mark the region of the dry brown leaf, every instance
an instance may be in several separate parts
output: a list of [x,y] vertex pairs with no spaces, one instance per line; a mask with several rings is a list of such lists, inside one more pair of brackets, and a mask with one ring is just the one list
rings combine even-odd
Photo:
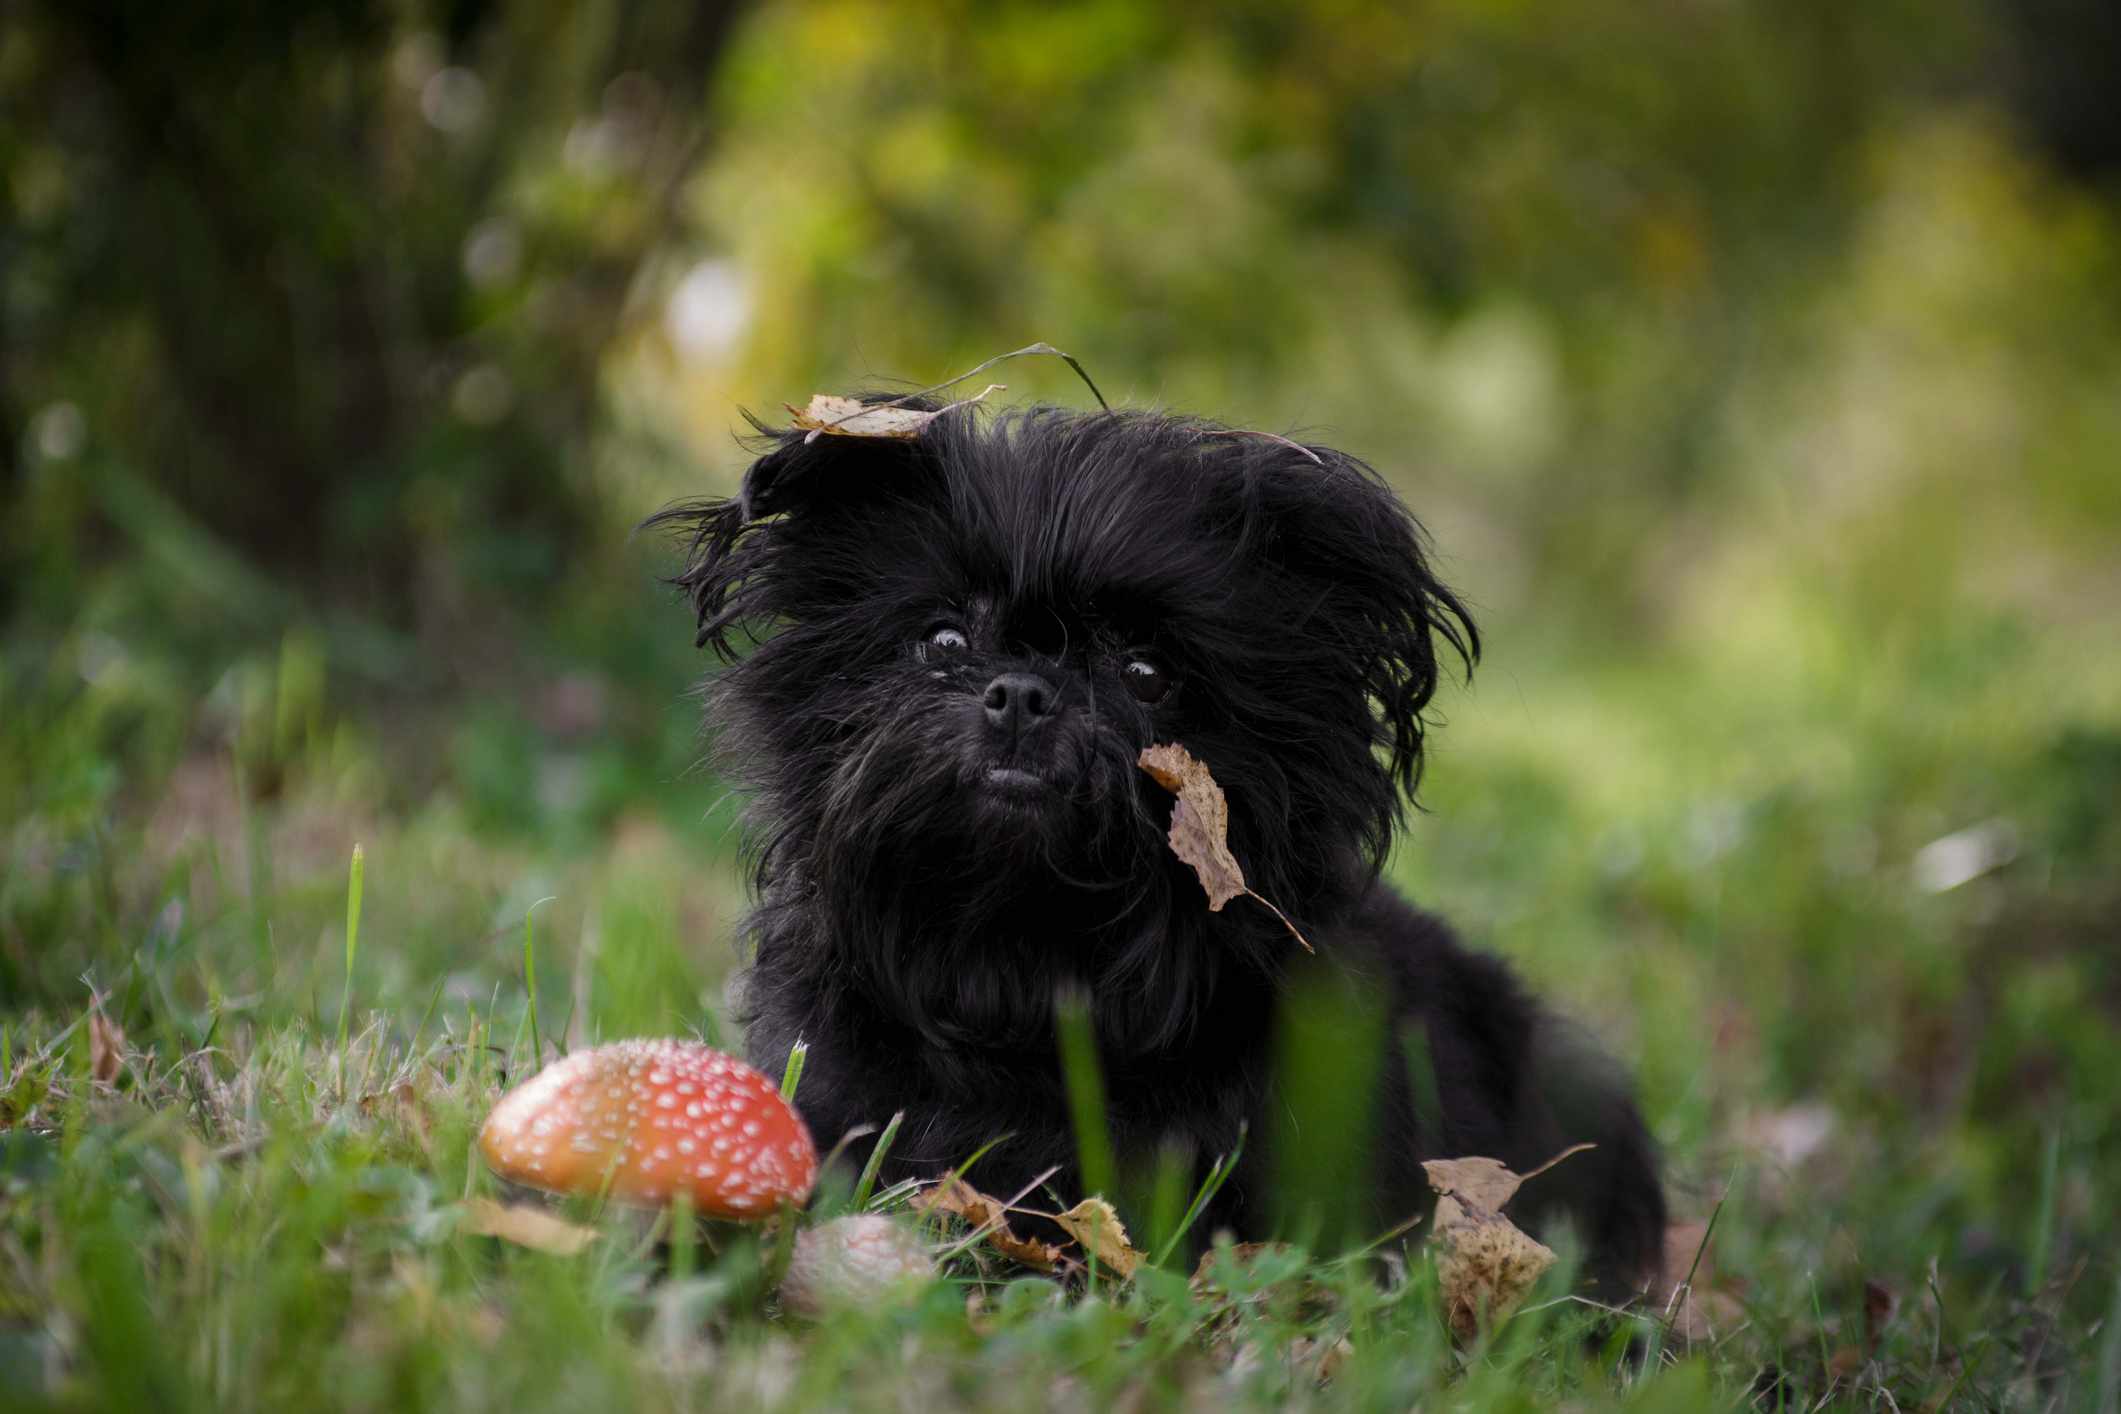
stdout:
[[1248,1267],[1264,1255],[1281,1253],[1293,1250],[1289,1244],[1274,1242],[1248,1242],[1233,1244],[1226,1248],[1211,1248],[1202,1254],[1189,1282],[1196,1296],[1217,1288],[1216,1269],[1220,1258],[1232,1271]]
[[1497,1214],[1482,1220],[1439,1229],[1433,1240],[1440,1244],[1438,1263],[1439,1284],[1453,1334],[1461,1341],[1473,1342],[1482,1328],[1503,1322],[1555,1260],[1555,1253]]
[[940,1212],[960,1217],[976,1228],[990,1221],[1000,1220],[1003,1210],[1001,1202],[977,1191],[958,1177],[952,1176],[944,1180],[914,1201],[915,1212]]
[[1015,1262],[1043,1273],[1058,1271],[1068,1259],[1059,1245],[1019,1236],[1004,1223],[988,1234],[987,1241],[997,1252]]
[[1275,913],[1307,952],[1315,950],[1278,907],[1251,889],[1228,846],[1228,809],[1226,797],[1205,764],[1193,757],[1181,743],[1157,743],[1141,750],[1136,764],[1176,798],[1167,839],[1172,852],[1195,872],[1207,894],[1209,911],[1220,911],[1229,900],[1241,894],[1252,897]]
[[97,1082],[107,1084],[115,1082],[122,1070],[127,1044],[125,1033],[102,1013],[99,1004],[92,1007],[88,1017],[88,1027],[91,1077]]
[[595,1230],[559,1218],[541,1209],[526,1205],[505,1205],[485,1199],[473,1199],[466,1203],[458,1230],[472,1234],[493,1236],[520,1246],[561,1256],[577,1255],[595,1239]]
[[918,437],[930,423],[943,414],[980,401],[1006,385],[990,385],[977,395],[933,409],[867,403],[859,399],[822,393],[814,395],[804,410],[786,404],[796,427],[806,430],[810,441],[821,435],[907,440]]
[[1220,911],[1229,900],[1248,891],[1244,875],[1227,845],[1228,815],[1226,797],[1206,767],[1178,744],[1156,744],[1142,750],[1137,762],[1160,785],[1177,796],[1168,837],[1171,850],[1198,875],[1207,894],[1211,911]]
[[1484,1326],[1494,1326],[1505,1320],[1555,1259],[1553,1251],[1523,1232],[1499,1212],[1525,1181],[1591,1145],[1580,1143],[1522,1176],[1492,1158],[1480,1157],[1425,1161],[1424,1170],[1438,1196],[1430,1242],[1436,1248],[1440,1290],[1454,1336],[1472,1342]]
[[1091,1197],[1055,1217],[1055,1221],[1101,1264],[1115,1272],[1123,1279],[1130,1279],[1145,1256],[1134,1248],[1116,1211],[1103,1198]]
[[1043,1273],[1055,1271],[1067,1260],[1059,1245],[1019,1236],[1007,1224],[1005,1204],[980,1192],[954,1175],[938,1184],[913,1204],[916,1212],[942,1212],[962,1219],[976,1231],[985,1229],[984,1240],[1002,1256]]
[[[1476,1156],[1456,1159],[1427,1161],[1422,1165],[1433,1190],[1457,1201],[1493,1213],[1506,1206],[1523,1182],[1523,1178],[1496,1159]],[[1438,1225],[1446,1221],[1439,1208]]]

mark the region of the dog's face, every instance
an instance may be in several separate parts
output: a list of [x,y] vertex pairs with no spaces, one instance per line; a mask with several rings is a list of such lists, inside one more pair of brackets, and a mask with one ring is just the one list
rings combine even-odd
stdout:
[[1300,920],[1325,916],[1381,858],[1420,759],[1422,709],[1437,681],[1436,636],[1470,654],[1473,633],[1457,603],[1428,571],[1415,523],[1375,476],[1344,456],[1176,418],[1038,409],[987,422],[953,411],[908,441],[786,435],[750,469],[740,497],[678,512],[696,531],[684,576],[708,642],[733,663],[709,689],[729,763],[756,790],[767,906],[798,896],[876,986],[906,990],[951,958],[957,996],[908,1002],[925,1025],[939,1000],[968,1027],[1048,1004],[1037,987],[1062,980],[1187,990],[1233,959],[1271,967],[1275,934],[1208,913],[1198,885],[1165,850],[1171,800],[1135,764],[1151,742],[1179,742],[1210,767],[1230,799],[1232,849],[1254,886]]

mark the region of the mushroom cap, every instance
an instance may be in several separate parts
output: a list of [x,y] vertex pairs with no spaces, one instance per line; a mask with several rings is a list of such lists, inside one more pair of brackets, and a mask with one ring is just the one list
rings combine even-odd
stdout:
[[783,1203],[806,1200],[817,1177],[817,1153],[804,1123],[765,1075],[731,1056],[694,1042],[640,1038],[576,1052],[552,1064],[498,1102],[480,1131],[479,1148],[488,1165],[504,1179],[561,1194],[604,1194],[636,1204],[662,1205],[684,1192],[701,1215],[738,1220],[761,1218]]

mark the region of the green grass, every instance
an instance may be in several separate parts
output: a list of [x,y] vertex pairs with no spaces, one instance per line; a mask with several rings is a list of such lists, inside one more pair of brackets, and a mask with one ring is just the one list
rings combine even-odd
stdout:
[[[493,1098],[555,1048],[630,1034],[696,1034],[730,1045],[724,993],[742,895],[724,791],[686,769],[695,748],[658,707],[589,747],[516,720],[460,719],[448,759],[417,773],[380,719],[317,717],[304,734],[272,730],[277,663],[240,667],[267,697],[232,725],[155,678],[14,671],[0,741],[0,781],[18,785],[0,891],[0,1384],[10,1408],[937,1408],[1158,1407],[1815,1409],[2112,1407],[2121,1361],[2114,1176],[2121,1173],[2120,974],[2112,946],[2121,770],[2115,667],[2060,635],[2036,640],[1981,623],[1876,645],[1801,620],[1811,647],[1760,672],[1759,641],[1608,657],[1527,648],[1457,697],[1395,879],[1516,961],[1639,1070],[1681,1218],[1716,1225],[1687,1309],[1610,1319],[1571,1296],[1559,1271],[1482,1347],[1452,1347],[1419,1228],[1356,1260],[1342,1254],[1380,1235],[1331,1231],[1332,1155],[1292,1179],[1318,1250],[1216,1257],[1198,1282],[1174,1235],[1196,1195],[1162,1175],[1121,1197],[1138,1240],[1160,1259],[1130,1282],[1066,1288],[966,1247],[926,1293],[803,1323],[784,1318],[764,1288],[778,1245],[709,1227],[672,1241],[613,1211],[586,1252],[562,1259],[461,1230],[465,1201],[497,1193],[471,1142]],[[1299,1018],[1274,1044],[1310,1086],[1364,1070]],[[87,1017],[91,985],[128,1039],[120,1066],[98,1078]],[[1077,1128],[1094,1149],[1103,1131],[1087,1052],[1074,1063]],[[909,1195],[866,1176],[830,1203],[904,1210]],[[1987,868],[1934,893],[1952,848]],[[131,723],[170,710],[192,714],[145,745]]]

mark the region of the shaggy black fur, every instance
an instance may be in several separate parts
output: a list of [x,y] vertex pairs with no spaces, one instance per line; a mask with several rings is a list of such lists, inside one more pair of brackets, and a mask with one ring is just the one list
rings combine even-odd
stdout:
[[[1089,998],[1123,1168],[1174,1142],[1204,1165],[1250,1125],[1253,1143],[1210,1222],[1262,1237],[1276,1212],[1265,1136],[1282,1106],[1271,1061],[1277,1004],[1303,966],[1388,996],[1394,1017],[1377,1090],[1373,1171],[1346,1184],[1356,1227],[1380,1231],[1428,1206],[1418,1159],[1484,1153],[1526,1168],[1578,1139],[1599,1144],[1526,1189],[1523,1210],[1572,1222],[1606,1280],[1649,1270],[1664,1214],[1650,1147],[1621,1078],[1533,1002],[1510,973],[1376,882],[1417,776],[1440,646],[1470,666],[1479,645],[1467,611],[1431,571],[1419,526],[1374,473],[1349,456],[1172,416],[1032,409],[995,418],[952,410],[907,442],[770,432],[736,499],[681,505],[657,518],[691,532],[681,583],[697,611],[700,639],[730,664],[708,689],[726,763],[753,790],[758,906],[747,926],[757,954],[744,991],[751,1060],[776,1075],[799,1036],[811,1045],[798,1103],[822,1142],[906,1111],[886,1176],[940,1173],[998,1135],[1012,1136],[980,1162],[981,1186],[1005,1194],[1057,1163],[1056,1191],[1076,1196],[1075,1154],[1056,1051],[1055,994],[1077,987]],[[1177,741],[1207,764],[1229,796],[1231,847],[1251,883],[1317,944],[1312,962],[1268,911],[1243,898],[1210,913],[1199,881],[1165,846],[1171,801],[1134,763],[1143,745]],[[1441,1102],[1420,1103],[1400,1048],[1412,1041]]]

